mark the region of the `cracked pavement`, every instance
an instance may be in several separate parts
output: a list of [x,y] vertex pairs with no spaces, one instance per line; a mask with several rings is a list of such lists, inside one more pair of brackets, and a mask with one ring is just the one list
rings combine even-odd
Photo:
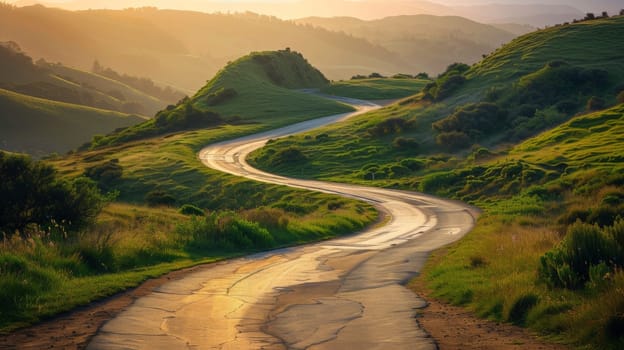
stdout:
[[416,310],[425,306],[425,302],[403,286],[418,274],[431,251],[459,239],[473,227],[477,210],[461,203],[410,192],[286,178],[256,170],[246,163],[245,156],[271,139],[311,129],[377,108],[375,104],[354,100],[342,100],[358,108],[358,112],[318,119],[271,131],[209,146],[200,152],[199,159],[211,168],[260,181],[337,194],[368,201],[389,215],[390,220],[385,226],[373,228],[352,236],[300,247],[272,251],[216,264],[210,268],[196,272],[183,279],[166,284],[140,299],[114,319],[104,325],[87,349],[397,349],[437,349],[435,341],[419,328],[415,318]]

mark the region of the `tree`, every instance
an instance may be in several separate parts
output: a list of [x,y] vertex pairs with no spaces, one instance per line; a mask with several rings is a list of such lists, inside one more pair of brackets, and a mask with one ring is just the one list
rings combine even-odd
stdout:
[[595,13],[587,13],[584,19],[587,20],[592,20],[596,18],[594,14]]
[[9,235],[17,232],[22,235],[27,235],[26,228],[31,225],[36,225],[45,230],[50,230],[58,227],[66,231],[75,231],[83,228],[91,223],[101,210],[106,201],[93,181],[86,178],[79,178],[72,181],[68,181],[58,178],[55,170],[50,166],[41,162],[32,161],[28,156],[16,155],[0,152],[0,232]]

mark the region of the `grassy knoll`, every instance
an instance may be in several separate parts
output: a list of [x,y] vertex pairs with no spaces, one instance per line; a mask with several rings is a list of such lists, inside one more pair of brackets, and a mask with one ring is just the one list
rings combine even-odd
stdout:
[[[624,313],[622,225],[616,218],[624,213],[624,168],[623,163],[624,107],[621,103],[622,43],[618,34],[624,26],[624,16],[547,29],[521,37],[474,66],[453,65],[421,94],[374,112],[306,134],[274,141],[252,155],[252,162],[264,169],[294,176],[304,173],[307,177],[416,190],[464,200],[485,209],[476,229],[460,242],[436,254],[422,276],[436,296],[471,309],[481,316],[529,327],[555,340],[596,349],[620,349],[624,343]],[[282,154],[300,153],[297,165],[286,167],[279,160]]]
[[357,79],[353,80],[332,82],[330,86],[321,89],[321,92],[332,95],[368,100],[384,100],[404,98],[418,93],[429,81],[420,79],[405,79],[383,78],[371,78],[367,79]]
[[[64,153],[79,146],[90,139],[93,135],[110,132],[117,128],[130,126],[145,120],[142,118],[125,114],[31,97],[0,89],[0,109],[2,113],[0,117],[0,148],[17,152],[23,152],[36,155],[42,155],[54,152]],[[29,131],[26,135],[24,130]]]
[[131,128],[96,139],[92,142],[92,147],[100,147],[184,130],[210,127],[226,124],[260,124],[267,128],[273,128],[323,116],[351,111],[352,107],[295,90],[306,88],[320,88],[328,84],[327,79],[298,53],[287,50],[282,51],[253,53],[231,63],[222,70],[192,97],[180,101],[176,106],[172,105],[157,114],[154,119]]

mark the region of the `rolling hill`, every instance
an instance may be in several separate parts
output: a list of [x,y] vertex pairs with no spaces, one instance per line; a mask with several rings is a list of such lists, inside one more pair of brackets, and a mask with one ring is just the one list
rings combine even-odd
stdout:
[[95,134],[104,134],[121,127],[128,127],[144,120],[143,118],[115,112],[47,100],[24,95],[1,89],[0,91],[0,148],[9,151],[26,153],[37,156],[42,156],[53,152],[62,153],[75,149],[92,138]]
[[183,100],[158,113],[154,119],[124,130],[94,140],[92,147],[99,147],[181,131],[232,124],[245,124],[256,123],[266,127],[277,127],[323,116],[351,111],[349,106],[300,91],[295,89],[322,88],[330,82],[299,53],[287,49],[273,52],[255,52],[230,63],[192,97]]
[[27,53],[23,52],[17,43],[13,42],[0,43],[0,87],[22,94],[57,101],[122,112],[139,114],[150,117],[168,104],[173,103],[184,96],[178,93],[175,100],[155,97],[125,84],[119,81],[96,74],[68,67],[60,63],[52,64],[40,59],[35,63]]
[[312,17],[296,20],[297,23],[307,24],[333,31],[342,32],[358,37],[364,38],[393,52],[411,65],[409,72],[415,73],[419,70],[434,73],[442,72],[449,64],[456,62],[474,63],[480,60],[482,55],[490,52],[513,39],[516,35],[489,25],[479,23],[460,17],[444,17],[428,15],[412,15],[410,16],[399,16],[367,21],[349,17],[324,18]]
[[[481,55],[489,52],[513,36],[491,26],[482,26],[466,20],[427,17],[427,24],[439,28],[453,21],[454,30],[443,31],[449,33],[459,32],[459,36],[466,39],[462,26],[478,28],[479,36],[495,37],[490,43],[453,38],[454,34],[444,39],[450,43],[435,45],[428,34],[424,37],[396,38],[398,30],[387,30],[382,26],[402,26],[405,30],[414,28],[395,19],[379,22],[379,29],[394,35],[371,43],[369,37],[352,35],[251,13],[225,14],[209,14],[196,12],[147,8],[120,10],[90,10],[74,12],[40,6],[14,7],[0,5],[0,17],[5,29],[0,34],[0,40],[11,40],[19,43],[34,57],[64,64],[88,71],[95,60],[115,70],[133,75],[150,77],[159,85],[168,85],[189,94],[204,85],[205,78],[213,75],[228,62],[254,51],[276,50],[290,47],[301,52],[331,79],[345,79],[357,74],[368,74],[378,72],[388,75],[399,73],[415,74],[424,71],[437,74],[445,65],[452,63],[448,50],[461,54],[460,58],[474,62]],[[430,45],[419,51],[414,44]],[[430,59],[437,55],[438,61]]]

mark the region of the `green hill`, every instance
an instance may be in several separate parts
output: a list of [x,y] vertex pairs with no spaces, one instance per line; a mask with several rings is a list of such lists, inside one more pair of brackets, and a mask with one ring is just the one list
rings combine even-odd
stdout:
[[154,119],[128,129],[94,140],[94,148],[185,130],[229,124],[240,124],[257,123],[265,127],[276,127],[286,125],[313,118],[350,111],[352,108],[342,104],[296,90],[296,89],[319,88],[328,85],[329,81],[300,54],[289,49],[281,51],[252,53],[233,62],[224,68],[191,98],[185,100],[158,113]]
[[144,120],[140,117],[109,111],[35,98],[0,89],[0,148],[11,151],[27,153],[39,156],[55,152],[64,153],[78,147],[91,139],[93,135],[108,133],[115,129],[132,125]]
[[[624,31],[624,17],[618,16],[550,28],[520,37],[473,66],[455,64],[418,94],[381,110],[303,135],[273,141],[252,156],[251,162],[264,169],[288,175],[360,183],[421,191],[471,202],[485,210],[475,230],[459,243],[439,253],[431,260],[422,277],[435,296],[468,308],[481,316],[529,327],[555,340],[594,349],[620,349],[623,343],[624,265],[623,223],[617,219],[624,211],[624,127],[624,71],[624,43],[619,39]],[[273,159],[285,149],[299,149],[306,160],[297,164],[297,173]]]

